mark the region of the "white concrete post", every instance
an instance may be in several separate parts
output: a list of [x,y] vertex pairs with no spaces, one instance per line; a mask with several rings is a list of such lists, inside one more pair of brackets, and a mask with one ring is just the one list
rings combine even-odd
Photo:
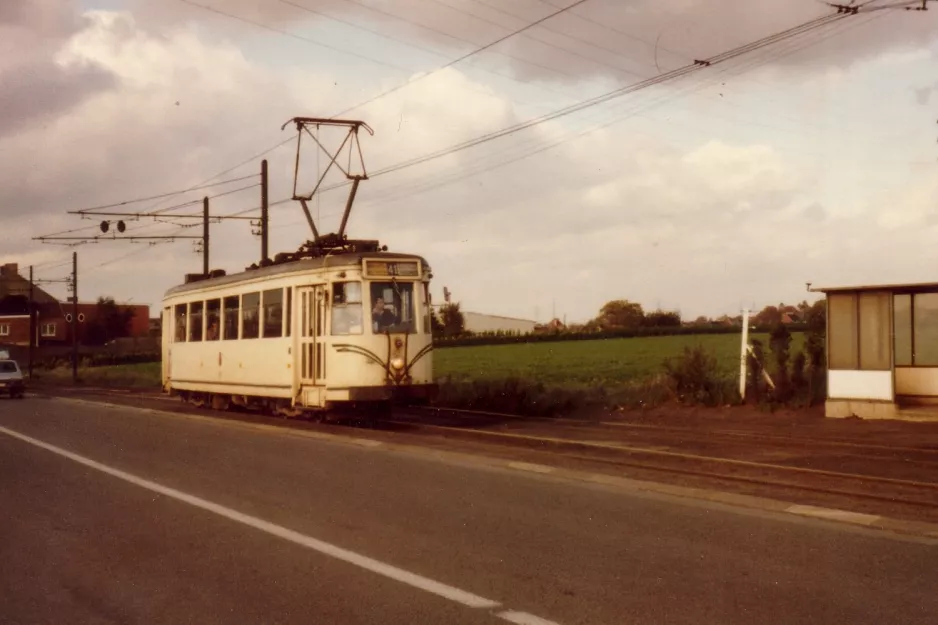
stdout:
[[740,370],[739,391],[742,399],[745,400],[746,392],[746,382],[747,360],[748,342],[749,320],[750,309],[744,309],[742,315],[741,359],[740,364]]

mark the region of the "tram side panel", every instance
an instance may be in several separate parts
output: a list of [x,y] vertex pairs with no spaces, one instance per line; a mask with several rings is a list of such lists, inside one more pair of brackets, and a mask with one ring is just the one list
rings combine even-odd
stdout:
[[172,373],[172,385],[175,389],[238,395],[290,398],[292,394],[293,384],[293,358],[291,352],[292,345],[289,338],[281,339],[222,341],[195,343],[178,343],[171,347],[170,366]]

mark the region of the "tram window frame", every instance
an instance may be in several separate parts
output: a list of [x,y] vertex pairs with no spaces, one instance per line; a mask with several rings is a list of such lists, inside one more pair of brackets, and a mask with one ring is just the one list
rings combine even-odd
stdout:
[[222,301],[222,312],[223,316],[222,331],[222,340],[239,340],[240,314],[240,295],[225,296]]
[[[215,341],[220,340],[221,334],[221,298],[214,298],[205,302],[205,332],[204,341]],[[216,326],[215,332],[212,332],[213,321]]]
[[424,335],[432,335],[432,316],[431,299],[428,282],[423,282],[422,284],[423,304],[421,308],[421,314],[423,318],[423,322],[422,326]]
[[[332,283],[330,334],[336,336],[347,336],[360,335],[364,334],[363,289],[362,282],[357,280],[350,281],[340,281]],[[354,285],[358,286],[356,294],[354,289],[349,289],[347,285]]]
[[204,334],[204,301],[197,301],[189,303],[189,315],[188,342],[202,342]]
[[[369,311],[369,319],[371,331],[375,335],[384,334],[387,330],[392,334],[419,334],[419,330],[416,316],[415,295],[415,281],[373,280],[369,285],[370,306]],[[384,301],[383,322],[375,319],[375,309],[379,298]],[[407,312],[409,320],[403,321]],[[402,297],[402,293],[407,297]]]
[[261,317],[261,291],[255,291],[242,294],[241,299],[240,316],[241,340],[250,339],[256,339],[260,337]]
[[186,342],[188,337],[188,304],[178,304],[174,306],[174,343]]
[[283,288],[271,289],[261,292],[261,307],[263,311],[263,315],[261,327],[262,334],[262,338],[283,338],[283,303],[284,305]]
[[284,330],[284,337],[292,337],[292,323],[293,287],[285,287]]

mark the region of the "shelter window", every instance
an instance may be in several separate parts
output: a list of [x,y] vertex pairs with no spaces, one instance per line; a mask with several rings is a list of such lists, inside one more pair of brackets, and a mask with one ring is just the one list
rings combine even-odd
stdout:
[[896,361],[896,366],[913,366],[938,367],[938,293],[920,293],[916,294],[897,294],[894,298],[895,315],[894,326]]
[[392,282],[373,282],[370,287],[371,301],[371,321],[373,333],[416,333],[414,297],[414,283],[410,282],[390,281]]
[[894,326],[895,362],[896,366],[912,366],[913,362],[912,345],[912,294],[896,294],[894,298]]
[[224,327],[223,340],[237,340],[239,335],[238,327],[239,319],[239,296],[230,296],[224,298]]
[[889,370],[891,365],[889,345],[890,337],[890,297],[888,293],[833,294],[829,296],[830,362],[830,370]]
[[243,294],[241,305],[241,318],[242,320],[241,333],[241,339],[249,339],[258,338],[259,332],[260,292]]
[[187,323],[188,317],[186,304],[179,304],[175,306],[175,342],[185,342],[187,337]]
[[363,333],[362,286],[360,282],[335,282],[333,286],[331,321],[331,334],[336,335],[350,335]]
[[220,315],[221,299],[214,299],[206,302],[206,332],[205,341],[215,341],[220,339]]
[[263,337],[273,337],[278,338],[283,336],[283,290],[281,289],[263,291]]
[[203,327],[202,323],[203,319],[203,302],[194,302],[190,304],[189,317],[189,341],[202,341]]
[[9,336],[11,332],[11,328],[10,324],[0,324],[0,336]]

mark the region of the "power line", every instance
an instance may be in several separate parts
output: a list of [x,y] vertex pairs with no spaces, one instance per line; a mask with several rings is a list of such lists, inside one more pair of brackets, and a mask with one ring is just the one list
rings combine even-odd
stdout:
[[223,185],[248,179],[256,176],[256,174],[252,174],[247,176],[223,181],[211,184],[204,184],[181,191],[168,192],[146,197],[123,201],[76,210],[70,212],[81,214],[90,211],[100,210],[122,206],[135,203],[170,197],[194,190]]
[[643,81],[623,87],[560,109],[556,111],[478,137],[377,171],[369,176],[373,178],[427,162],[491,141],[540,124],[557,119],[627,94],[641,90],[732,59],[767,46],[800,33],[807,32],[847,18],[852,14],[835,14],[822,17],[768,36],[756,41],[710,57]]
[[[821,17],[744,45],[647,80],[615,90],[556,111],[468,141],[387,167],[371,174],[371,178],[398,171],[452,154],[475,146],[596,105],[628,93],[635,92],[671,80],[685,76],[700,69],[731,60],[748,53],[767,47],[780,41],[801,35],[845,19],[852,14],[834,14]],[[347,182],[342,182],[325,187],[320,191],[327,191],[346,186]],[[538,153],[549,148],[543,148],[534,153]]]
[[225,17],[253,25],[257,27],[283,35],[327,49],[368,61],[376,64],[385,66],[399,71],[410,72],[412,70],[384,61],[363,55],[327,44],[281,29],[225,11],[189,0],[179,0],[179,1]]
[[[551,47],[566,53],[629,75],[638,78],[643,78],[639,74],[627,69],[612,65],[601,60],[590,57],[570,49],[548,41],[530,34],[524,36],[532,41]],[[439,0],[427,0],[434,2],[451,10],[503,29],[508,27],[498,22],[484,17],[472,12],[448,4]],[[527,19],[509,12],[481,3],[491,9],[515,19]],[[544,27],[550,32],[561,34],[570,39],[593,45],[578,38]],[[575,4],[551,14],[551,17],[576,6]],[[567,75],[572,75],[566,72],[561,72]]]
[[[449,63],[449,58],[438,51],[406,40],[383,33],[378,30],[366,27],[351,21],[330,15],[324,12],[290,0],[277,0],[280,2],[315,15],[321,16],[325,18],[377,36],[444,59]],[[500,77],[519,84],[530,86],[562,94],[562,91],[542,85],[534,85],[531,81],[523,80],[505,73],[475,65],[473,67],[485,73]],[[513,101],[530,106],[543,106],[538,104],[512,98]],[[473,42],[459,39],[464,42],[476,46]],[[418,24],[399,18],[403,21],[419,26]],[[479,89],[475,90],[481,93],[487,93]],[[360,104],[349,111],[364,105]]]
[[570,9],[585,3],[590,0],[578,0],[567,7],[555,11],[546,16],[513,31],[489,43],[475,49],[429,72],[416,76],[408,81],[376,95],[361,103],[338,113],[334,116],[339,116],[366,105],[408,86],[444,70],[511,38]]

